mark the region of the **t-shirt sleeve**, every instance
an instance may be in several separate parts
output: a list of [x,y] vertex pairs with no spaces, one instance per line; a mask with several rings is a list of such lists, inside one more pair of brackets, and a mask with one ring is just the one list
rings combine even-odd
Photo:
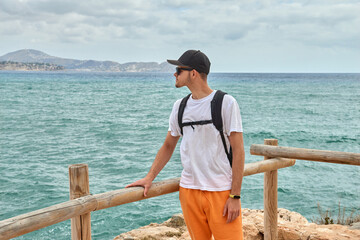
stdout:
[[239,106],[236,100],[236,99],[229,95],[224,96],[222,112],[224,128],[224,131],[229,137],[231,132],[243,132],[242,121],[240,110]]
[[174,103],[172,111],[169,118],[169,127],[168,131],[170,131],[171,135],[175,137],[179,136],[181,135],[179,126],[177,118],[178,118],[178,111],[180,103],[181,100],[179,100]]

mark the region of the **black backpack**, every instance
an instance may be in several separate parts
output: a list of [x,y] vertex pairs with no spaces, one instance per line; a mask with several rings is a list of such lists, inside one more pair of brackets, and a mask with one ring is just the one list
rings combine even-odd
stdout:
[[182,136],[183,134],[183,127],[187,126],[191,126],[194,130],[194,125],[201,125],[210,124],[212,123],[220,133],[223,144],[225,151],[226,154],[230,164],[231,167],[232,165],[232,149],[230,145],[230,151],[228,151],[226,144],[225,137],[223,131],[223,125],[222,116],[221,112],[223,99],[225,94],[227,94],[227,93],[217,90],[211,102],[211,113],[212,119],[210,120],[206,120],[190,122],[185,122],[185,123],[182,121],[183,117],[184,110],[188,100],[191,95],[192,94],[190,94],[183,98],[180,104],[178,114],[178,122]]

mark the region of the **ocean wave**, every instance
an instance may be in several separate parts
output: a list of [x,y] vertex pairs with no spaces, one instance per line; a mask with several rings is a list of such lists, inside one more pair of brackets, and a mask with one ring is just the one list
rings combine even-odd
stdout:
[[354,143],[358,142],[360,145],[360,139],[358,138],[353,138],[345,136],[331,136],[330,139],[328,139],[324,142],[329,143]]
[[267,131],[260,131],[256,132],[245,132],[244,135],[245,136],[250,139],[263,139],[276,138],[276,135],[274,133]]

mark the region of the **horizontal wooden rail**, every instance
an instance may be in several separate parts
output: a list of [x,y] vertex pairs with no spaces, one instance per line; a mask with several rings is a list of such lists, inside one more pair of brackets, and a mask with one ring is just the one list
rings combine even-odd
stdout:
[[90,195],[55,205],[41,209],[28,213],[11,218],[0,222],[0,239],[9,239],[46,227],[69,219],[87,213],[96,209],[97,205],[97,200]]
[[289,147],[285,147],[273,146],[258,144],[252,144],[250,148],[250,153],[253,155],[258,155],[270,157],[272,158],[277,157],[289,158],[303,160],[315,161],[332,163],[343,164],[356,165],[360,165],[360,153],[340,152],[334,151],[320,150],[299,148]]
[[244,176],[254,175],[255,174],[262,173],[275,170],[292,166],[296,163],[296,159],[278,158],[273,158],[265,161],[261,161],[252,163],[249,163],[245,165],[244,174]]
[[158,182],[153,183],[151,187],[148,192],[147,197],[143,196],[144,189],[141,187],[135,187],[116,190],[98,194],[92,196],[98,201],[98,207],[94,211],[108,208],[116,206],[141,200],[154,197],[179,191],[179,186],[180,178],[174,178]]
[[[89,212],[103,209],[120,205],[166,194],[178,191],[179,187],[180,177],[159,182],[155,182],[150,189],[146,198],[143,195],[143,188],[138,187],[122,189],[94,195],[89,195],[45,208],[41,209],[25,214],[1,221],[0,222],[0,239],[9,239],[49,226]],[[276,158],[247,164],[246,163],[244,171],[244,176],[247,176],[274,170],[291,166],[295,164],[295,159],[286,159]]]
[[[137,187],[112,191],[95,195],[92,196],[98,200],[98,206],[96,210],[99,210],[120,205],[141,200],[148,198],[154,197],[178,191],[179,189],[180,178],[176,178],[158,182],[153,184],[148,193],[147,197],[143,197],[143,188]],[[247,176],[265,172],[287,167],[293,166],[295,163],[295,159],[276,158],[265,161],[260,161],[252,163],[246,164],[244,170],[244,176]]]

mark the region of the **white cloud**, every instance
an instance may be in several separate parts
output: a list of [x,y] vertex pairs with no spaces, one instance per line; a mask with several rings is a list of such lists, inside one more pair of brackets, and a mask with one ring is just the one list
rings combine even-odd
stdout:
[[[1,40],[0,55],[21,46],[28,48],[36,47],[40,50],[53,49],[53,53],[62,52],[71,52],[75,55],[68,57],[87,58],[105,58],[117,61],[163,61],[169,53],[178,54],[189,48],[199,48],[211,53],[216,53],[215,58],[225,58],[219,54],[225,51],[232,60],[247,53],[246,58],[262,57],[267,54],[266,58],[279,58],[279,51],[284,52],[291,51],[293,55],[303,56],[304,52],[319,52],[314,61],[323,60],[326,51],[330,49],[349,61],[360,60],[353,53],[359,53],[360,32],[358,28],[360,24],[360,3],[356,1],[275,1],[238,1],[230,0],[204,1],[178,0],[174,1],[138,0],[106,0],[102,1],[88,0],[71,1],[67,0],[1,0],[0,5],[0,30]],[[97,48],[96,55],[91,56],[93,48]],[[262,53],[258,49],[268,49]],[[281,70],[281,62],[276,67]],[[248,63],[248,67],[256,61]],[[258,65],[258,69],[266,68]],[[297,50],[290,47],[297,46]],[[218,62],[220,66],[225,64]]]

